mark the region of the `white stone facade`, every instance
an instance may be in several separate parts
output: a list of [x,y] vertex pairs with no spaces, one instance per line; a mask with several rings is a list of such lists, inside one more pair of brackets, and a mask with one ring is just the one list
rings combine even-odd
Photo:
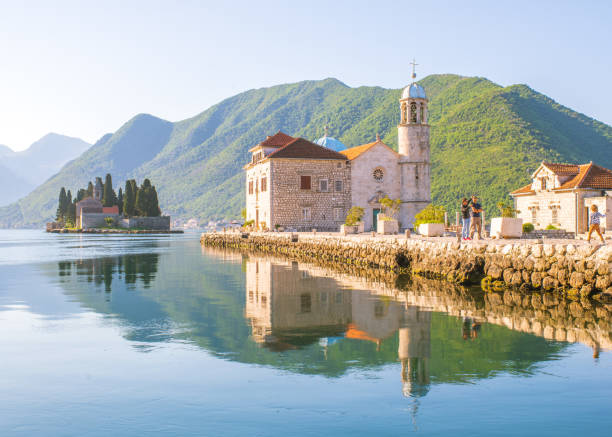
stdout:
[[[408,97],[400,99],[400,108],[401,118],[398,127],[398,150],[400,157],[399,163],[400,167],[401,204],[399,220],[402,228],[412,228],[415,220],[415,215],[431,203],[430,149],[430,135],[428,121],[428,102],[426,98],[419,98],[411,97],[409,92],[402,95]],[[412,89],[416,84],[412,84],[408,89]],[[418,95],[425,96],[424,92]]]
[[[514,198],[514,206],[517,211],[517,217],[522,219],[524,223],[532,223],[536,229],[545,229],[550,225],[578,234],[588,232],[591,205],[596,204],[602,214],[610,214],[612,210],[612,198],[606,189],[593,187],[605,185],[606,177],[609,170],[596,166],[592,163],[581,165],[542,163],[538,169],[533,173],[531,184],[511,193]],[[601,220],[601,228],[606,229],[606,219]],[[573,173],[572,167],[576,167]]]
[[379,199],[387,196],[392,199],[399,198],[401,193],[400,178],[400,168],[398,164],[399,155],[381,142],[377,143],[351,161],[351,184],[352,188],[351,197],[352,205],[364,208],[363,222],[365,231],[374,230],[375,217],[381,210]]

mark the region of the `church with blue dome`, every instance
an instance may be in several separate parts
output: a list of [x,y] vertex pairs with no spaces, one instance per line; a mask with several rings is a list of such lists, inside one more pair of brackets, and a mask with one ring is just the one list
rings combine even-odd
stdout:
[[328,135],[328,126],[325,126],[325,131],[324,136],[314,142],[319,145],[335,151],[340,152],[348,148],[340,141]]
[[323,137],[313,142],[303,138],[295,138],[280,131],[250,149],[251,162],[244,166],[246,174],[246,219],[256,230],[281,229],[301,231],[339,231],[351,206],[364,208],[363,231],[379,230],[378,214],[382,211],[381,200],[387,197],[401,200],[394,227],[401,229],[413,228],[416,214],[431,203],[429,114],[426,90],[416,80],[413,61],[412,82],[402,90],[399,96],[400,121],[397,127],[397,151],[382,141],[379,135],[370,143],[349,147],[330,135],[326,125]]

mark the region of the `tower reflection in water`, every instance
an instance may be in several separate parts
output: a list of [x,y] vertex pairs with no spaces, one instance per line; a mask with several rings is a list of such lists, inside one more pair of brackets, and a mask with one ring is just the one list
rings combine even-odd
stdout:
[[297,262],[271,261],[263,258],[247,259],[246,263],[246,304],[245,317],[250,321],[252,340],[272,350],[281,351],[294,349],[318,342],[326,353],[328,345],[347,339],[374,342],[379,349],[381,342],[399,332],[398,358],[401,363],[402,393],[408,397],[421,397],[428,393],[430,384],[429,363],[431,352],[431,311],[395,300],[387,296],[380,296],[359,288],[360,282],[354,283],[350,277],[340,278],[325,270],[310,266],[308,270],[300,268]]

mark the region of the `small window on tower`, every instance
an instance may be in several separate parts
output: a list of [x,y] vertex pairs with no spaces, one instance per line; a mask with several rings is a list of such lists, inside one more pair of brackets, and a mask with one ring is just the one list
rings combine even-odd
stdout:
[[420,107],[420,122],[423,123],[425,122],[424,115],[424,106],[421,102]]
[[263,192],[267,191],[267,177],[263,177],[261,180],[261,192]]
[[417,106],[415,102],[412,102],[410,106],[410,117],[411,123],[417,123]]

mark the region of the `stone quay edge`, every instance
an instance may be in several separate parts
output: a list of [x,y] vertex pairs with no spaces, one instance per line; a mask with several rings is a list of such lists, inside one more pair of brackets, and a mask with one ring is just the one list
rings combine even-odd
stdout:
[[454,283],[466,285],[480,283],[485,290],[507,287],[519,288],[525,291],[532,290],[555,291],[583,297],[603,293],[602,297],[612,299],[612,245],[591,245],[574,241],[545,242],[524,240],[487,240],[463,243],[447,238],[429,238],[394,236],[346,235],[314,233],[255,233],[217,232],[201,234],[200,242],[203,246],[246,250],[285,256],[299,260],[343,264],[367,268],[414,274],[434,279],[441,279]]

